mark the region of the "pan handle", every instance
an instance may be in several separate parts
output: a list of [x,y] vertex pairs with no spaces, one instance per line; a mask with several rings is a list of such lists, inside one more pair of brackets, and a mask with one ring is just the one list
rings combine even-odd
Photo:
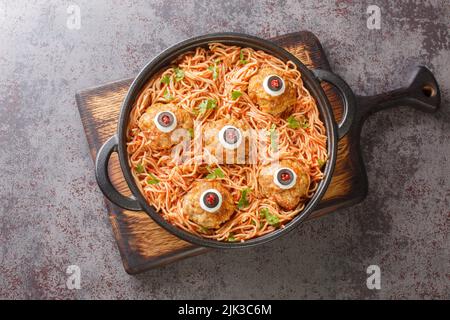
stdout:
[[138,211],[142,210],[142,209],[139,203],[136,199],[130,198],[127,197],[118,192],[112,184],[108,172],[108,164],[112,153],[117,152],[118,140],[116,135],[114,135],[104,143],[104,144],[99,150],[96,158],[95,167],[95,171],[97,182],[101,190],[106,197],[112,202],[122,208],[134,211]]
[[426,66],[418,66],[413,71],[411,77],[410,84],[406,87],[401,88],[384,93],[372,96],[357,96],[358,106],[358,111],[360,118],[361,123],[370,115],[381,110],[400,105],[409,106],[422,111],[430,113],[437,111],[439,109],[441,100],[441,93],[437,82],[431,71]]
[[336,87],[343,101],[344,105],[344,109],[342,119],[338,125],[337,131],[339,140],[349,131],[352,124],[354,120],[356,111],[356,100],[353,92],[347,83],[339,76],[329,71],[321,69],[315,69],[311,70],[320,81],[325,81]]

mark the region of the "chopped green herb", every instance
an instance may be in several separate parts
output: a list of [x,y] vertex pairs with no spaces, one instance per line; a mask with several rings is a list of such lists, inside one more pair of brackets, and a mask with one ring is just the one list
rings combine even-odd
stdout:
[[201,226],[200,225],[199,230],[201,233],[207,233],[211,230],[205,227]]
[[216,108],[217,104],[217,100],[213,99],[206,99],[208,100],[204,100],[199,104],[198,109],[198,113],[204,114],[202,113],[204,113],[208,110]]
[[275,227],[278,227],[279,225],[279,218],[275,215],[273,215],[269,213],[270,214],[266,215],[266,219],[268,223],[269,224]]
[[248,206],[249,204],[249,202],[247,198],[248,192],[249,194],[251,190],[248,188],[246,188],[241,191],[241,196],[238,202],[238,208],[241,209],[242,209]]
[[260,215],[261,217],[266,219],[267,223],[271,225],[271,226],[278,227],[279,225],[279,220],[278,216],[271,214],[268,208],[262,208],[260,211]]
[[173,100],[174,98],[167,89],[164,91],[164,98],[169,101]]
[[188,132],[191,139],[194,138],[194,129],[192,128],[188,128]]
[[174,70],[175,74],[175,80],[177,81],[181,81],[184,77],[185,74],[183,70],[179,68],[175,68]]
[[216,168],[214,171],[214,172],[218,178],[224,178],[224,174],[220,168]]
[[152,174],[150,172],[149,174],[149,178],[147,179],[147,183],[151,185],[158,184],[160,182],[158,178]]
[[[259,230],[262,229],[262,228],[264,225],[261,221],[259,224]],[[257,226],[257,224],[255,220],[252,220],[251,223],[252,225]]]
[[233,90],[231,94],[231,96],[232,100],[236,100],[237,99],[242,95],[242,92],[237,90]]
[[263,218],[265,218],[266,214],[267,213],[269,212],[268,208],[262,208],[259,213],[260,213],[260,217]]
[[228,242],[235,242],[236,240],[236,238],[235,238],[233,233],[229,233],[229,235],[227,239]]
[[310,127],[308,120],[306,117],[302,116],[300,122],[300,126],[304,129],[306,129]]
[[305,120],[301,123],[301,127],[304,129],[306,129],[310,127],[309,123],[307,119],[303,119]]
[[307,118],[302,116],[300,120],[299,120],[292,115],[287,118],[288,127],[295,129],[301,128],[305,129],[309,128],[309,124]]
[[288,127],[293,128],[291,129],[296,129],[300,128],[300,122],[292,115],[287,118]]
[[219,74],[219,70],[217,64],[221,61],[219,60],[215,60],[214,63],[214,65],[209,66],[208,69],[209,70],[213,72],[213,80],[216,80],[217,79]]
[[224,178],[224,174],[220,168],[216,168],[212,170],[209,166],[207,168],[210,173],[206,176],[207,179],[211,179]]
[[317,158],[317,163],[320,169],[321,168],[322,168],[326,161],[319,158],[318,160]]
[[166,75],[162,77],[161,82],[162,83],[167,84],[167,86],[170,82],[170,77],[167,75]]
[[212,71],[213,75],[213,80],[216,80],[218,77],[218,71],[216,66],[210,66],[209,65],[208,70]]
[[278,142],[278,134],[276,130],[276,125],[274,124],[273,123],[269,131],[269,132],[271,147],[272,151],[276,151],[277,150]]
[[136,172],[140,174],[144,172],[144,167],[140,162],[135,168]]
[[241,49],[240,54],[240,63],[244,65],[248,63],[248,60],[246,60],[245,61],[243,52]]

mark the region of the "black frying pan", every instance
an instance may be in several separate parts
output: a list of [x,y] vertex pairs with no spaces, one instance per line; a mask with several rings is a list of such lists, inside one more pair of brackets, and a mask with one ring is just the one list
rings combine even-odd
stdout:
[[[440,101],[439,88],[431,72],[425,68],[420,70],[423,74],[417,82],[413,82],[409,88],[397,90],[390,93],[363,99],[362,103],[366,107],[360,108],[352,91],[345,81],[335,74],[325,70],[316,69],[310,70],[294,56],[283,48],[269,41],[252,36],[236,33],[216,33],[197,37],[183,41],[165,50],[146,65],[139,73],[131,85],[121,108],[117,133],[108,140],[98,152],[96,160],[96,173],[97,181],[104,195],[113,203],[125,209],[137,211],[143,210],[162,227],[182,239],[200,246],[219,248],[238,248],[254,246],[273,240],[297,227],[314,209],[320,201],[330,182],[336,162],[338,140],[346,134],[356,119],[367,115],[368,111],[391,106],[399,102],[405,102],[428,112],[435,111]],[[324,168],[324,177],[313,196],[299,214],[283,228],[278,229],[266,235],[242,242],[223,242],[202,238],[178,228],[167,222],[148,204],[134,181],[128,162],[128,156],[126,150],[126,131],[131,109],[141,90],[150,78],[161,69],[169,65],[181,54],[201,46],[205,47],[212,42],[219,42],[225,44],[251,48],[264,51],[284,61],[293,61],[301,73],[304,84],[316,101],[323,122],[326,128],[328,160]],[[119,193],[112,185],[107,170],[109,159],[113,152],[117,152],[124,177],[134,197],[128,198]],[[335,86],[338,90],[344,103],[344,112],[341,123],[337,124],[334,119],[333,113],[329,102],[321,86],[321,81],[325,81]]]

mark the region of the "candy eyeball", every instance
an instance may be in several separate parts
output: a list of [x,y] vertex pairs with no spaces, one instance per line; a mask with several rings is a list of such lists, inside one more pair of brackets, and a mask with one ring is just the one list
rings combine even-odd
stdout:
[[279,96],[284,93],[285,89],[285,84],[284,80],[280,77],[276,75],[270,75],[266,77],[265,77],[263,81],[263,87],[266,93],[272,96]]
[[295,184],[297,179],[297,175],[296,174],[292,169],[284,167],[285,168],[280,168],[274,172],[273,179],[274,183],[280,188],[283,189],[288,189],[292,188]]
[[222,196],[220,192],[216,189],[206,189],[201,195],[199,200],[200,202],[200,207],[204,210],[208,212],[214,212],[218,211],[221,207],[222,203]]
[[157,129],[162,132],[167,133],[173,131],[177,126],[177,121],[176,117],[174,113],[170,111],[162,111],[158,113],[157,113],[155,117],[154,118],[154,122]]
[[233,150],[238,148],[242,142],[242,135],[241,131],[237,128],[233,126],[229,125],[226,125],[219,131],[218,136],[219,141],[224,148],[227,149]]

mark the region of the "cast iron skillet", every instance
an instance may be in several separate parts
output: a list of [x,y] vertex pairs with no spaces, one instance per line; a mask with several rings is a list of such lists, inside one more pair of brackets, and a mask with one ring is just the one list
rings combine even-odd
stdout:
[[[338,140],[347,133],[358,114],[356,110],[356,99],[350,87],[337,75],[325,70],[316,69],[310,70],[293,55],[281,47],[269,41],[252,36],[238,33],[216,33],[192,38],[181,42],[165,50],[147,64],[139,73],[131,85],[121,108],[117,134],[113,136],[102,146],[97,155],[96,162],[96,175],[97,181],[103,193],[111,202],[125,209],[137,211],[143,210],[162,227],[182,239],[203,247],[224,248],[236,248],[249,247],[265,243],[289,232],[302,223],[318,204],[325,192],[330,182],[336,162]],[[212,42],[220,42],[224,44],[251,48],[264,51],[284,61],[291,61],[295,63],[302,75],[304,84],[316,101],[323,122],[326,128],[328,160],[324,168],[324,177],[313,196],[299,214],[283,228],[278,229],[266,235],[242,242],[223,242],[202,238],[178,228],[167,222],[148,204],[135,183],[128,162],[128,156],[126,150],[126,130],[131,109],[141,90],[148,80],[161,69],[167,66],[181,54],[201,46],[205,47]],[[128,198],[118,192],[112,185],[107,170],[110,157],[113,152],[117,152],[124,177],[134,197]],[[320,84],[321,80],[328,82],[336,87],[340,94],[344,104],[344,112],[340,123],[336,124],[330,104]]]

